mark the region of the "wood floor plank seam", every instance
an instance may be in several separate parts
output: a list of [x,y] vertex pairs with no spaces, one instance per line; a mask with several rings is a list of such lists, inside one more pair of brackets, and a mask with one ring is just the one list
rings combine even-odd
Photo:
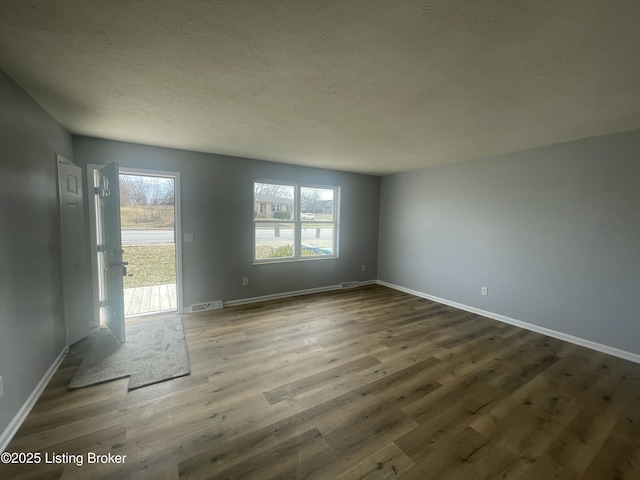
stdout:
[[640,365],[376,284],[357,288],[268,301],[182,316],[192,374],[128,393],[125,379],[69,392],[67,385],[86,354],[88,341],[74,345],[6,451],[86,455],[90,452],[128,456],[122,464],[60,464],[22,465],[0,464],[0,478],[49,479],[119,478],[186,479],[441,479],[640,479]]

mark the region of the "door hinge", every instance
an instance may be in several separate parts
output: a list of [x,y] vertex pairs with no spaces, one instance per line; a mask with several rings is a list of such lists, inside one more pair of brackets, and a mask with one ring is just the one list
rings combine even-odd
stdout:
[[101,308],[106,307],[106,302],[104,300],[100,300],[99,303],[99,307]]
[[99,189],[98,187],[94,187],[94,191],[95,195],[99,195]]
[[97,252],[99,253],[104,251],[103,249],[103,245],[98,244],[96,248],[97,248]]

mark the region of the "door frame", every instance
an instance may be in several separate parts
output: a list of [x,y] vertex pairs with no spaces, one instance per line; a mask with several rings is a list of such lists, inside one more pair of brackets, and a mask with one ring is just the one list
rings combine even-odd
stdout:
[[[61,280],[62,290],[64,325],[65,343],[67,350],[70,345],[70,329],[72,325],[70,324],[72,307],[70,304],[70,288],[66,281],[66,271],[69,265],[65,265],[65,250],[68,246],[68,232],[65,232],[63,225],[63,218],[62,205],[63,199],[60,164],[77,168],[80,172],[78,179],[79,181],[80,204],[82,236],[84,237],[86,230],[85,227],[85,215],[84,211],[86,203],[84,193],[82,173],[81,167],[59,154],[56,154],[56,166],[59,226],[61,270]],[[81,238],[79,242],[81,249],[80,255],[82,259],[82,263],[81,267],[83,271],[82,274],[86,282],[86,248],[84,238]],[[86,314],[88,313],[86,291],[81,292],[75,292],[74,298],[76,302],[81,302],[85,305],[82,308]],[[89,318],[82,323],[87,325],[82,338],[88,336],[91,328]]]
[[[119,174],[127,174],[147,176],[156,176],[173,177],[175,182],[175,199],[174,208],[175,224],[174,228],[175,236],[176,285],[177,309],[177,314],[182,314],[184,310],[183,304],[182,251],[181,202],[181,189],[180,172],[126,167],[120,164]],[[94,187],[95,171],[105,165],[87,164],[87,174],[89,219],[91,238],[91,262],[93,286],[93,327],[100,326],[99,282],[98,275],[100,274],[98,262],[96,222],[96,209],[97,205]]]
[[101,273],[99,277],[102,302],[100,312],[104,323],[120,343],[126,343],[126,338],[123,275],[125,270],[122,256],[123,252],[121,230],[119,184],[119,164],[115,162],[107,165],[96,172],[96,183],[99,187],[95,188],[98,207],[96,208],[98,241],[100,248],[98,255],[98,262]]

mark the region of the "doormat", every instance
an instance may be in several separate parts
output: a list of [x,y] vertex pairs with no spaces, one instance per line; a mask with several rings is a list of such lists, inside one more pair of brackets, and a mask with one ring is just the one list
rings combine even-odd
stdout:
[[126,341],[123,345],[118,341],[108,328],[103,328],[91,338],[93,343],[75,375],[68,386],[69,389],[76,389],[129,376],[128,391],[189,374],[190,367],[181,318],[164,319],[126,325]]

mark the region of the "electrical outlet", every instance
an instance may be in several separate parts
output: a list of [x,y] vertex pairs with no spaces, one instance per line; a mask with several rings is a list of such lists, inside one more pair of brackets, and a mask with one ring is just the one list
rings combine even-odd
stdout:
[[3,378],[4,377],[0,376],[0,397],[2,396],[4,392],[3,385]]
[[248,286],[249,284],[249,279],[248,277],[244,277],[242,281],[242,285],[244,286]]
[[486,296],[488,295],[488,288],[484,286],[482,287],[481,288],[481,295]]
[[362,267],[361,268],[363,272],[366,271],[366,265],[362,265]]

